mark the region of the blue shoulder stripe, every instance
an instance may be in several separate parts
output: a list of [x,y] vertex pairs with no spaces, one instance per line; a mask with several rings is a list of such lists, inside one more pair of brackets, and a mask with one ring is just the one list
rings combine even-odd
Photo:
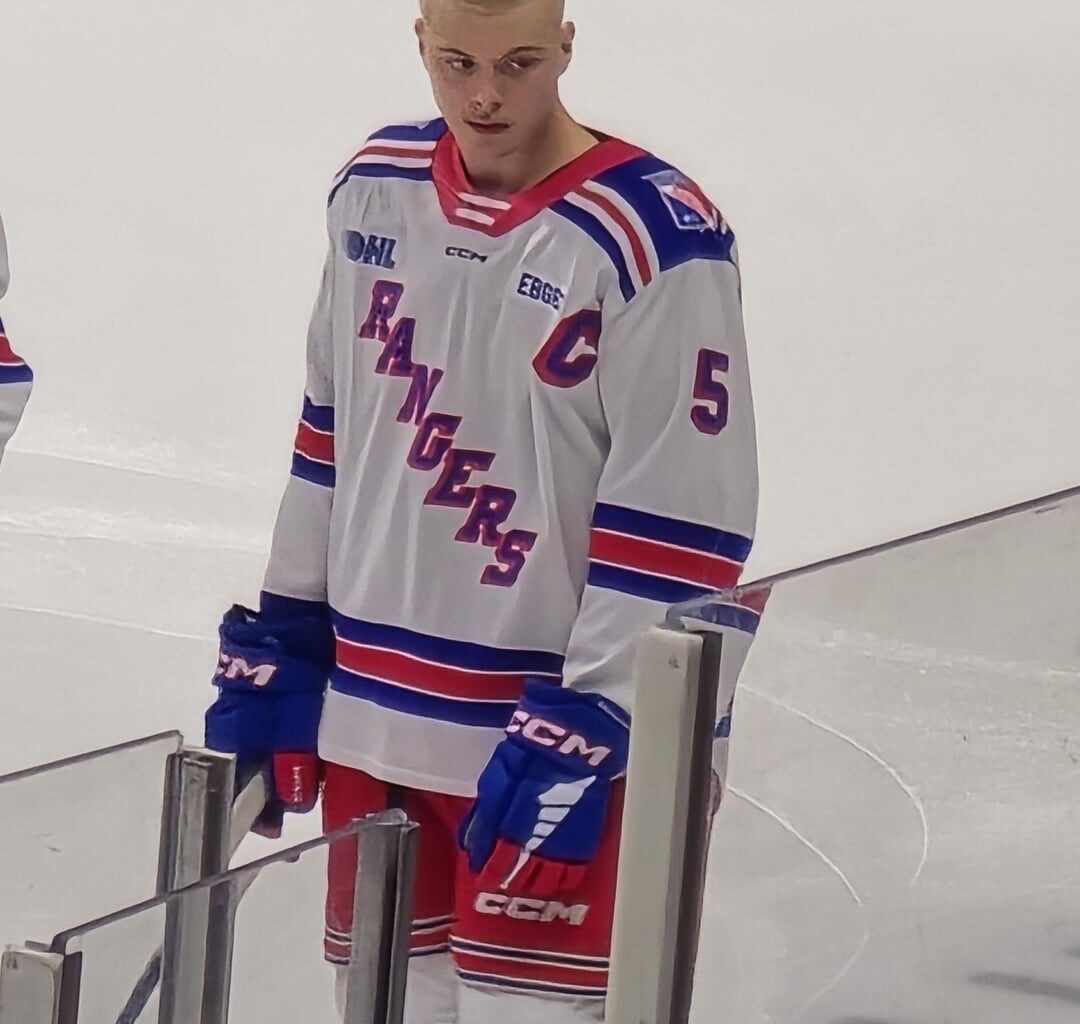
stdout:
[[341,188],[350,180],[355,177],[381,178],[410,180],[417,181],[431,181],[433,177],[432,169],[428,167],[424,168],[403,168],[388,164],[365,163],[353,165],[335,186],[330,193],[327,204],[329,208]]
[[448,128],[447,123],[444,119],[438,118],[426,122],[392,125],[380,129],[371,135],[369,141],[378,139],[391,141],[414,142],[427,142],[438,141],[446,132]]
[[702,259],[733,262],[734,236],[730,230],[713,230],[703,223],[695,212],[699,201],[695,193],[687,190],[686,195],[689,205],[681,204],[677,197],[679,183],[693,184],[671,165],[652,155],[647,155],[626,162],[599,175],[596,180],[616,192],[633,207],[647,229],[658,254],[660,268],[662,272],[696,259]]
[[617,272],[621,291],[625,301],[629,302],[634,296],[636,292],[624,255],[611,232],[595,217],[579,207],[564,200],[558,200],[550,206],[551,211],[565,218],[581,229],[601,247],[611,260]]

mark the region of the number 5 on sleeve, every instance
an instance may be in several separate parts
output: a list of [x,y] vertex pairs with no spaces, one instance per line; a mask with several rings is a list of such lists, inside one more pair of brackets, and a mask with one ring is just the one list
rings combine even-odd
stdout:
[[707,403],[692,406],[691,419],[695,427],[703,434],[718,435],[728,423],[729,405],[729,393],[727,387],[714,376],[726,373],[729,368],[729,359],[727,355],[713,350],[703,349],[698,353],[696,378],[693,394],[695,398]]

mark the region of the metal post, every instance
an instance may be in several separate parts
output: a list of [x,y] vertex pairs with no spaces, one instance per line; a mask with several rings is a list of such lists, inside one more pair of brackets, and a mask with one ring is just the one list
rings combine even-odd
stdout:
[[641,637],[635,667],[636,687],[618,877],[618,891],[634,893],[632,899],[617,899],[606,1017],[607,1024],[685,1024],[689,1015],[701,912],[701,896],[708,842],[712,744],[716,717],[722,637],[718,632],[699,635],[654,628]]
[[401,810],[392,810],[371,818],[359,836],[357,881],[355,889],[353,933],[346,992],[345,1024],[402,1024],[403,1020],[418,842],[418,826],[410,822]]
[[691,748],[689,752],[690,766],[688,807],[684,839],[683,869],[674,968],[672,1022],[680,1024],[689,1020],[698,952],[711,827],[710,817],[713,779],[713,752],[717,719],[723,635],[718,632],[700,633],[702,641]]
[[[186,749],[168,759],[158,880],[160,893],[169,892],[227,870],[230,853],[231,814],[234,795],[234,757],[202,749]],[[229,887],[213,887],[168,905],[162,961],[160,1024],[224,1024],[227,1013],[235,906]]]
[[62,955],[23,948],[7,947],[0,961],[0,1024],[59,1024],[64,959]]

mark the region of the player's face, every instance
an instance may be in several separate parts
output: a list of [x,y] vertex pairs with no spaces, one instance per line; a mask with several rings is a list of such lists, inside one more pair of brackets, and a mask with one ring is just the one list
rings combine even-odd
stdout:
[[456,0],[437,0],[430,5],[427,19],[416,23],[425,65],[429,71],[437,104],[461,146],[494,154],[511,153],[529,142],[549,120],[558,103],[558,80],[569,64],[574,26],[561,24],[561,5],[547,0],[529,0],[498,14],[486,14]]

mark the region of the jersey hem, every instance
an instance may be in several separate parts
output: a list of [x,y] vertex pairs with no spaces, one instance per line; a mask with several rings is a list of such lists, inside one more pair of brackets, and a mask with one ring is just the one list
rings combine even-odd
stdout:
[[476,781],[464,782],[441,776],[416,772],[382,763],[376,759],[363,756],[348,748],[330,743],[320,743],[319,755],[322,760],[344,767],[362,771],[385,783],[404,786],[410,789],[473,799],[476,795]]

